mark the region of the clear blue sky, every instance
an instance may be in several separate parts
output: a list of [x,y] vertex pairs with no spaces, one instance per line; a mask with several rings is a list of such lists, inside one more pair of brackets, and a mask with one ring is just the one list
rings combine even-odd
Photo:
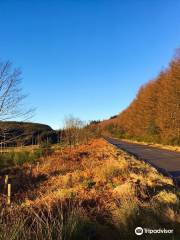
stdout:
[[8,59],[23,70],[23,90],[29,94],[27,103],[37,108],[33,121],[46,123],[55,128],[60,128],[65,115],[72,114],[84,120],[101,119],[107,118],[125,109],[135,96],[138,89],[142,84],[155,77],[161,69],[167,66],[176,48],[180,47],[180,0],[174,0],[78,0],[18,0],[0,0],[0,60]]

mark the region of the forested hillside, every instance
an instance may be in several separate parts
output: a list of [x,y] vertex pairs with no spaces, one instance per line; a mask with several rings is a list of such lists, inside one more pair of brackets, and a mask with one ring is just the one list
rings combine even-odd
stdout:
[[57,142],[57,134],[50,126],[43,124],[27,122],[4,121],[3,121],[0,121],[0,142],[4,147],[11,146],[32,145],[39,144],[43,142],[46,142],[53,143]]
[[111,134],[118,137],[131,138],[139,140],[165,143],[172,144],[180,144],[180,51],[178,51],[176,55],[170,63],[167,69],[161,71],[159,75],[155,79],[150,81],[139,89],[136,97],[127,109],[126,109],[116,117],[102,122],[100,123],[101,129],[107,133]]

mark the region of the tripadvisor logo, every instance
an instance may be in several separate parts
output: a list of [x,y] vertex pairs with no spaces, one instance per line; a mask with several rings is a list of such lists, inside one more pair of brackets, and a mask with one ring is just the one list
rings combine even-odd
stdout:
[[173,234],[174,230],[172,229],[164,229],[166,228],[160,229],[154,229],[144,228],[144,229],[141,227],[136,227],[135,230],[135,234],[138,235],[142,235],[143,233],[146,234]]
[[135,232],[136,235],[142,235],[143,233],[143,228],[139,227],[136,227]]

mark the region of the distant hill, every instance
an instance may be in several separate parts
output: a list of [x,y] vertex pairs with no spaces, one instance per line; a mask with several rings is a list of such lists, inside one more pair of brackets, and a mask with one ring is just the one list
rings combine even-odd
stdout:
[[39,144],[43,142],[46,142],[53,143],[57,142],[57,133],[49,126],[44,124],[28,122],[5,121],[0,121],[0,142],[6,143],[2,145],[5,146],[13,146],[28,145],[32,145]]

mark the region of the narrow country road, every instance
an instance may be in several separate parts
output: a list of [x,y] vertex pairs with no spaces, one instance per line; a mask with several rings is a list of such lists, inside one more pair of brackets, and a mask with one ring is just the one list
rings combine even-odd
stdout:
[[124,141],[113,139],[114,138],[105,137],[106,140],[110,143],[127,152],[135,156],[139,159],[143,160],[151,164],[152,165],[161,172],[168,175],[172,177],[177,184],[180,185],[180,152],[176,152],[168,150],[161,149],[155,148],[157,147],[152,147],[139,144],[131,143]]

